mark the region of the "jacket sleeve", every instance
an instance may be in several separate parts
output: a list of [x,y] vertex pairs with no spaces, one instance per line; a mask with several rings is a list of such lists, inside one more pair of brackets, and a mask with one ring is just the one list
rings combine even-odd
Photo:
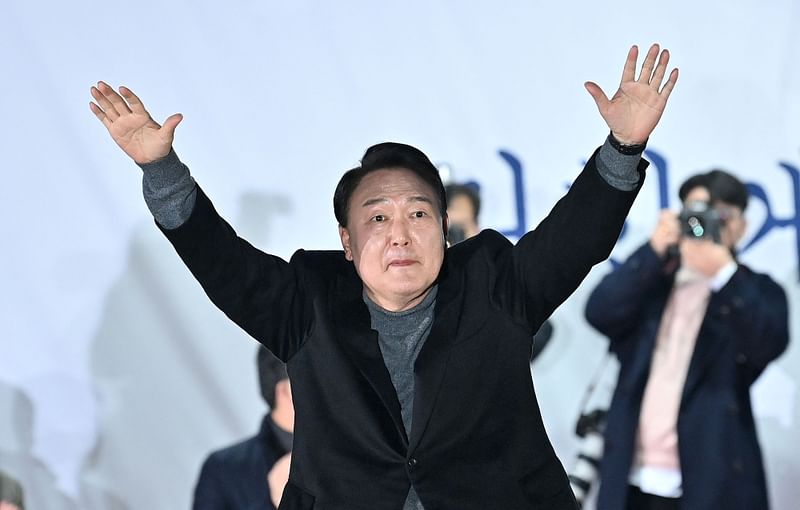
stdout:
[[526,322],[529,328],[534,332],[579,285],[594,265],[606,259],[616,243],[629,210],[641,186],[648,163],[642,159],[639,163],[639,185],[631,191],[622,191],[608,184],[600,175],[596,167],[597,150],[567,193],[554,207],[547,217],[532,231],[524,235],[512,249],[510,259],[501,261],[498,295],[509,296],[508,306],[514,316]]
[[638,249],[620,266],[604,277],[588,298],[585,311],[586,320],[597,330],[609,338],[612,343],[627,336],[630,331],[639,324],[640,313],[648,295],[668,277],[663,271],[664,262],[647,242]]
[[788,323],[788,304],[784,290],[768,276],[754,273],[741,265],[728,282],[718,292],[715,300],[717,313],[724,313],[731,324],[732,338],[736,340],[737,363],[747,371],[747,380],[752,383],[766,367],[768,363],[775,359],[786,349],[789,340]]
[[[212,301],[231,319],[285,362],[295,353],[308,329],[301,263],[289,263],[278,257],[264,253],[237,236],[231,226],[220,217],[203,191],[198,186],[196,200],[190,216],[185,222],[175,229],[166,229],[159,226]],[[302,258],[303,251],[299,251],[293,258]]]

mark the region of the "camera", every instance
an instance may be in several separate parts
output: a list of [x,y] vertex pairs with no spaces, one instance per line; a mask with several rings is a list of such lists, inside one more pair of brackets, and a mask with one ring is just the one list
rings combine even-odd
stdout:
[[680,214],[679,219],[683,236],[696,239],[709,239],[719,244],[721,241],[720,234],[722,223],[720,216],[716,210],[708,202],[700,201],[694,201],[686,204]]
[[596,409],[590,412],[581,414],[576,425],[576,433],[582,440],[575,465],[568,476],[574,496],[581,508],[594,482],[598,479],[600,463],[603,455],[604,440],[603,435],[606,423],[607,410],[601,409]]

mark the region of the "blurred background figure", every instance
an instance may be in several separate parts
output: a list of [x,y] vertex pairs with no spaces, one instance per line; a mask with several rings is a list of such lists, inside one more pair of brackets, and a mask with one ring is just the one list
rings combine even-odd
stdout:
[[290,384],[284,364],[263,347],[258,348],[257,363],[261,394],[269,408],[269,413],[264,417],[258,434],[234,445],[214,452],[204,462],[195,490],[193,510],[226,510],[273,509],[277,507],[288,478],[293,437],[294,411]]
[[[477,235],[480,231],[479,220],[481,206],[480,187],[475,181],[467,183],[450,183],[445,186],[447,202],[447,212],[449,221],[447,238],[451,246]],[[546,320],[534,336],[530,359],[531,364],[537,358],[549,341],[552,336],[554,329],[550,320]],[[448,168],[447,173],[453,171]]]
[[24,510],[24,503],[22,487],[19,483],[6,474],[0,471],[0,510]]
[[586,316],[590,324],[610,339],[610,348],[620,361],[619,378],[605,425],[605,450],[600,471],[601,482],[597,510],[646,509],[768,509],[765,475],[750,400],[750,387],[770,362],[786,349],[788,341],[787,299],[782,288],[766,275],[755,273],[737,261],[735,246],[744,236],[746,225],[743,214],[748,202],[748,189],[735,177],[723,171],[715,170],[689,178],[678,191],[684,210],[679,214],[663,210],[652,237],[616,270],[604,278],[587,301]]
[[462,184],[452,183],[445,187],[447,202],[447,212],[449,220],[448,235],[448,241],[452,245],[474,236],[480,231],[479,218],[481,203],[479,186],[475,183]]

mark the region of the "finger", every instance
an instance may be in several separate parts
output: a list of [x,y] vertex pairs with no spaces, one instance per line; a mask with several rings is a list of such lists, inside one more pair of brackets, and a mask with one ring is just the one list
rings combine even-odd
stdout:
[[131,90],[124,86],[119,87],[119,92],[129,105],[131,110],[135,113],[148,114],[142,102]]
[[111,122],[103,110],[93,102],[90,102],[89,105],[90,109],[94,114],[103,124],[106,128],[110,128]]
[[636,65],[638,57],[638,46],[635,45],[630,48],[624,67],[622,77],[622,83],[633,81],[635,80]]
[[655,64],[656,58],[658,56],[659,48],[659,44],[653,44],[650,48],[643,62],[638,82],[642,83],[649,84]]
[[91,94],[96,101],[99,106],[103,111],[106,115],[108,119],[112,122],[117,119],[120,115],[119,113],[113,105],[103,93],[96,87],[91,87]]
[[121,114],[130,113],[130,109],[124,99],[112,88],[101,80],[98,84],[99,89],[114,106],[117,111]]
[[664,77],[669,60],[670,54],[668,50],[664,49],[661,53],[660,57],[651,81],[650,85],[657,90],[660,88]]
[[601,112],[604,111],[609,101],[606,95],[602,90],[596,83],[592,82],[585,82],[585,87],[594,100],[598,108]]
[[679,72],[677,68],[672,70],[672,71],[667,82],[661,90],[660,93],[662,96],[665,102],[669,97],[677,82],[679,76]]
[[165,120],[163,125],[161,129],[166,132],[167,136],[174,137],[174,132],[179,123],[183,120],[182,114],[178,113],[172,115]]

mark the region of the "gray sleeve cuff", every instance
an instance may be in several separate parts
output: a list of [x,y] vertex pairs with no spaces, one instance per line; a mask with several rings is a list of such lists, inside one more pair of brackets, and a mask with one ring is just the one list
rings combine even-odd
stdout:
[[600,150],[597,156],[596,160],[598,172],[607,183],[613,187],[623,191],[630,191],[636,188],[639,183],[640,177],[637,169],[642,154],[630,155],[626,155],[619,152],[612,146],[607,138]]
[[156,161],[139,166],[143,169],[143,192],[145,201],[155,220],[165,229],[174,229],[183,224],[191,214],[196,200],[197,186],[188,169],[179,159],[173,150],[168,155]]

